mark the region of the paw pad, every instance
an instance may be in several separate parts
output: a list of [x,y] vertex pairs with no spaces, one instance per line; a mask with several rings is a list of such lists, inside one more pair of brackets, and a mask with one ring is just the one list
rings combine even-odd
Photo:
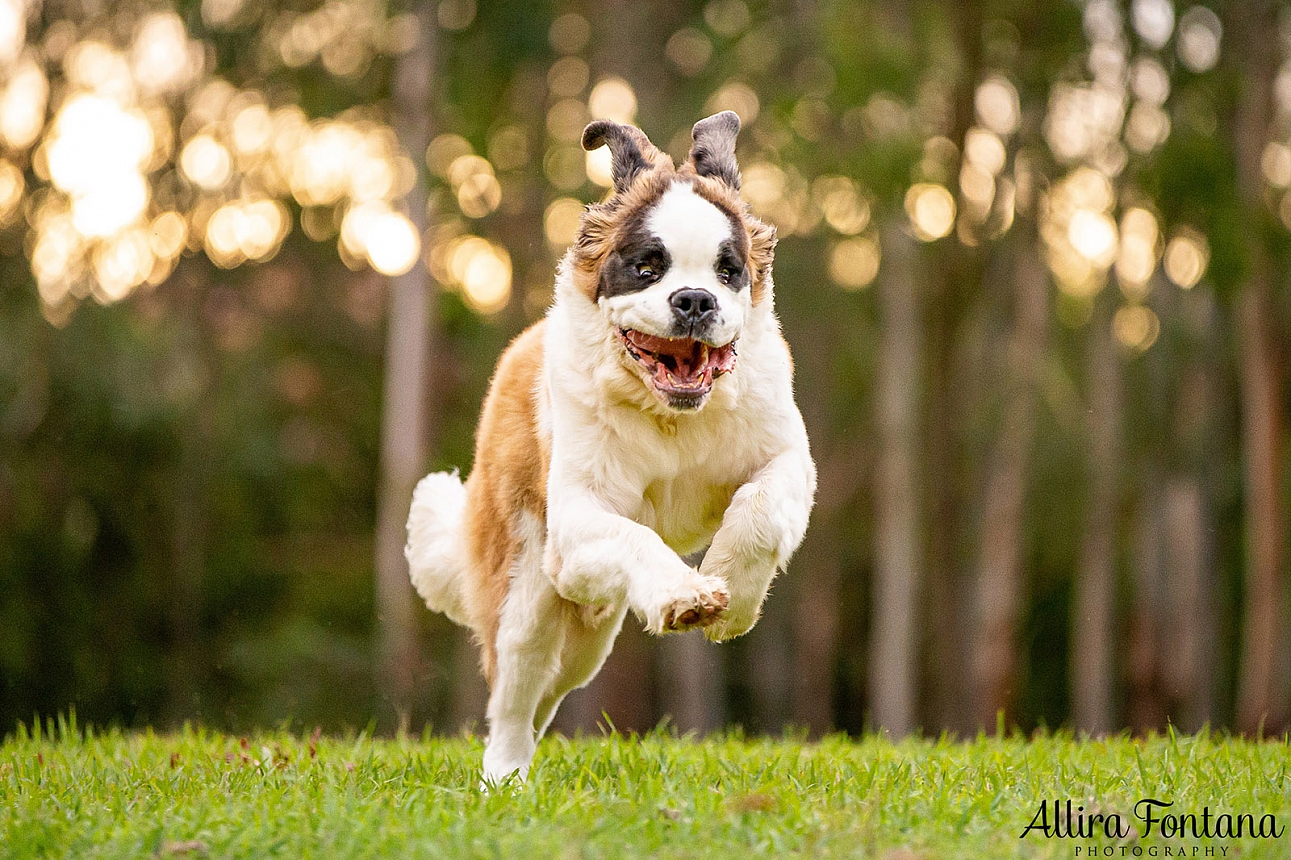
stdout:
[[703,590],[697,591],[691,598],[675,600],[664,613],[663,630],[671,632],[681,631],[697,627],[705,627],[717,621],[729,603],[729,596],[725,590],[716,589],[712,591]]

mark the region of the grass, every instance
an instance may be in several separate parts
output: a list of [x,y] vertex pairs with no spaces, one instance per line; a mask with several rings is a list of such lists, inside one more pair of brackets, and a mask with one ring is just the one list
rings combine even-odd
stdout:
[[[176,734],[85,732],[63,720],[42,730],[20,727],[0,744],[0,857],[355,858],[359,857],[492,858],[704,857],[849,857],[906,860],[941,858],[1084,858],[1096,846],[1101,856],[1291,858],[1291,750],[1286,741],[1249,742],[1210,735],[1079,741],[1063,736],[980,738],[968,742],[830,738],[814,744],[795,739],[677,738],[659,731],[643,737],[553,738],[541,743],[528,786],[485,792],[478,789],[481,742],[470,738],[298,737],[282,731],[240,738],[193,727]],[[1170,811],[1246,814],[1275,816],[1282,838],[1205,839],[1145,835],[1131,808],[1144,796],[1175,802]],[[1042,802],[1073,800],[1076,827],[1096,813],[1119,812],[1134,831],[1125,838],[1069,838],[1024,831]]]

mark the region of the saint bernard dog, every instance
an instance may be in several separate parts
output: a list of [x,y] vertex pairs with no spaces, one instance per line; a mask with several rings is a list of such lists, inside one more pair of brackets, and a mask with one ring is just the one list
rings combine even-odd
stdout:
[[[793,398],[791,357],[774,312],[772,276],[774,230],[751,215],[740,196],[735,144],[741,121],[729,110],[696,123],[688,161],[678,168],[636,128],[601,119],[586,126],[583,148],[610,147],[614,192],[606,201],[586,208],[575,242],[558,267],[554,303],[545,318],[515,338],[499,361],[480,415],[474,467],[464,484],[455,473],[432,473],[419,483],[412,502],[406,551],[412,582],[429,607],[475,632],[490,690],[484,782],[526,775],[537,744],[565,695],[591,681],[605,660],[629,609],[655,634],[701,628],[712,641],[730,639],[752,628],[773,578],[804,538],[817,480],[804,425]],[[706,550],[697,569],[685,559]]]

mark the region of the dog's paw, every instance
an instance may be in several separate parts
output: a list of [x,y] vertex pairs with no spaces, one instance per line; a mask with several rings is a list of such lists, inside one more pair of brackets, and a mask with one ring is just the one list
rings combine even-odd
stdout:
[[759,613],[756,607],[751,611],[743,611],[739,608],[728,609],[716,622],[706,627],[703,632],[709,640],[715,642],[721,642],[735,638],[748,632],[754,625],[758,619]]
[[511,789],[515,789],[523,785],[526,780],[531,761],[531,756],[510,756],[497,752],[491,744],[485,748],[481,788],[487,792],[505,787]]
[[706,627],[718,621],[729,604],[729,595],[725,582],[714,577],[697,576],[683,582],[668,595],[659,609],[657,629],[651,631],[656,633],[675,632]]

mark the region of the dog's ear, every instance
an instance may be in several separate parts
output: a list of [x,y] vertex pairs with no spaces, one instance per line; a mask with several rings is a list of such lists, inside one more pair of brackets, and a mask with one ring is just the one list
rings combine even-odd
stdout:
[[586,151],[593,151],[604,145],[609,147],[611,155],[611,173],[616,193],[621,193],[627,190],[638,175],[655,167],[663,156],[639,128],[604,119],[593,121],[584,128],[581,144]]
[[727,110],[701,120],[694,125],[692,133],[694,142],[688,160],[697,174],[721,180],[735,190],[740,190],[741,178],[735,155],[736,139],[741,127],[741,121],[735,112]]

